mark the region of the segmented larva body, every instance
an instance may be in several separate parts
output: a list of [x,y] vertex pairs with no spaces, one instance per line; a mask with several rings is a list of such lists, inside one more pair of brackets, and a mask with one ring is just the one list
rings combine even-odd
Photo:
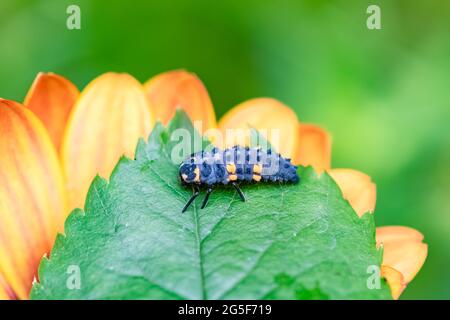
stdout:
[[180,166],[179,173],[182,181],[187,184],[191,184],[211,186],[219,184],[227,184],[231,182],[258,182],[262,181],[298,183],[299,179],[297,172],[297,167],[291,164],[290,159],[283,158],[280,154],[275,153],[270,150],[265,151],[260,148],[253,148],[238,146],[221,150],[214,147],[210,152],[202,151],[193,154],[184,161]]

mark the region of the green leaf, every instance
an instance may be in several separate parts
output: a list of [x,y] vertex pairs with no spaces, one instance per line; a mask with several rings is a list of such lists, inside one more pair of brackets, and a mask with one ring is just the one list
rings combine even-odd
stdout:
[[301,181],[298,185],[278,184],[258,184],[242,186],[249,201],[242,203],[233,188],[219,187],[212,193],[208,207],[199,210],[200,198],[185,214],[180,211],[193,191],[179,184],[177,166],[170,160],[173,144],[168,137],[182,125],[193,133],[193,128],[181,123],[182,112],[178,114],[166,130],[158,123],[146,144],[142,140],[138,146],[135,160],[121,159],[108,181],[97,176],[89,191],[84,211],[76,209],[65,222],[65,235],[59,235],[49,258],[43,258],[39,271],[39,282],[34,284],[31,294],[32,299],[357,299],[390,299],[390,292],[383,279],[379,289],[369,289],[367,283],[372,274],[367,272],[369,266],[381,266],[381,252],[376,250],[374,218],[369,213],[359,218],[344,199],[334,181],[326,174],[319,176],[310,168],[299,168]]

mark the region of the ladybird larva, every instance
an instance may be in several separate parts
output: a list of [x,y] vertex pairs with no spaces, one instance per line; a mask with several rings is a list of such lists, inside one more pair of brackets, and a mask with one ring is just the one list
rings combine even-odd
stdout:
[[210,151],[201,151],[193,154],[180,164],[179,171],[179,175],[183,184],[193,186],[193,194],[184,207],[182,211],[184,213],[199,194],[201,185],[207,187],[207,192],[201,206],[202,210],[206,205],[210,195],[213,190],[214,186],[221,184],[226,185],[231,184],[236,190],[243,202],[246,198],[237,183],[242,182],[256,183],[267,182],[299,183],[299,177],[297,173],[297,166],[293,165],[289,159],[285,158],[269,149],[265,151],[258,147],[254,148],[238,146],[233,147],[222,150],[218,148],[214,148]]

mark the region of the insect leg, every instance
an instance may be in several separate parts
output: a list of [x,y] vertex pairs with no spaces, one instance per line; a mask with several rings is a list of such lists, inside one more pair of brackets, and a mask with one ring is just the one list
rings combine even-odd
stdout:
[[241,189],[239,187],[234,181],[232,184],[234,188],[235,188],[239,195],[242,201],[245,202],[246,200],[245,196]]
[[213,190],[211,187],[208,187],[206,195],[202,203],[201,208],[201,209],[205,208],[208,202],[209,197]]
[[183,208],[182,211],[182,213],[184,213],[195,199],[199,194],[199,188],[198,186],[194,186],[193,189],[193,193],[191,197]]

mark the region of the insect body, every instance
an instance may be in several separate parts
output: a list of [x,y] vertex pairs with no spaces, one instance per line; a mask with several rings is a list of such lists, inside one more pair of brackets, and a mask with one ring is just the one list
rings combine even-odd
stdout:
[[207,203],[214,186],[221,184],[225,185],[230,184],[236,189],[242,201],[245,201],[245,197],[237,183],[242,182],[279,182],[298,183],[297,166],[292,165],[289,159],[284,158],[280,155],[270,150],[264,151],[260,148],[254,148],[236,146],[223,150],[214,147],[211,151],[201,151],[193,154],[180,164],[179,173],[182,183],[188,185],[192,185],[194,191],[192,196],[181,211],[185,212],[191,204],[200,193],[200,186],[206,186],[207,192],[201,207],[203,210]]

